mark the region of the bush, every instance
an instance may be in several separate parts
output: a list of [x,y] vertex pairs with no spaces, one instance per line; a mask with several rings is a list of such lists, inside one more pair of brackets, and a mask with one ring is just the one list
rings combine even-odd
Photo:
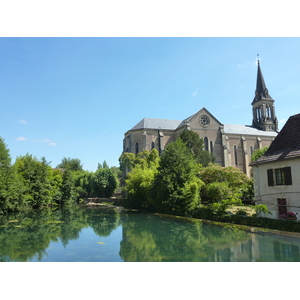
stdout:
[[234,224],[250,226],[276,230],[295,232],[300,232],[300,222],[296,222],[291,220],[284,220],[274,219],[263,217],[259,217],[249,216],[246,218],[240,215],[226,215],[220,216],[215,213],[213,209],[206,207],[199,207],[196,211],[195,209],[194,217],[200,219],[209,220],[218,222],[222,222]]
[[235,215],[242,216],[247,216],[248,214],[248,212],[244,209],[238,209],[235,214]]

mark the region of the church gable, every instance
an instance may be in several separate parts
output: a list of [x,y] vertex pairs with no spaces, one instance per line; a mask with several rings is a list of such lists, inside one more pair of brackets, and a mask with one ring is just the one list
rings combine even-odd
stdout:
[[222,124],[204,107],[201,109],[196,113],[182,122],[179,127],[184,125],[188,128],[195,130],[207,129],[208,130],[218,130],[221,125],[222,127]]

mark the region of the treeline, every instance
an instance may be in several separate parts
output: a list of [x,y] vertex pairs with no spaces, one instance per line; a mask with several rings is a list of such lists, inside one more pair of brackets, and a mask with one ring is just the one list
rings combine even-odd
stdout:
[[119,160],[121,169],[127,174],[125,181],[125,189],[127,196],[124,206],[140,209],[170,214],[189,216],[194,216],[202,203],[208,205],[217,213],[224,212],[226,208],[231,205],[242,205],[242,198],[252,198],[253,194],[253,183],[244,173],[233,167],[224,167],[214,164],[214,157],[207,151],[203,150],[203,140],[193,131],[185,130],[176,141],[167,145],[162,155],[155,149],[150,152],[144,151],[137,154],[129,153],[122,154]]
[[17,157],[16,162],[12,164],[8,148],[0,136],[0,212],[11,211],[16,211],[22,208],[28,207],[33,208],[40,208],[45,206],[66,205],[78,202],[82,198],[91,196],[100,197],[111,197],[118,186],[118,179],[121,175],[119,168],[115,167],[109,168],[105,160],[103,164],[98,164],[98,168],[96,172],[89,172],[84,170],[79,159],[63,158],[61,163],[55,169],[51,168],[50,163],[44,158],[38,159],[29,154]]

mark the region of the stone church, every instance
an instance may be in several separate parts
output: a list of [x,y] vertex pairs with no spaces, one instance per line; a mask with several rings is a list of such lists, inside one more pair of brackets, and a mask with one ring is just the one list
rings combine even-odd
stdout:
[[175,141],[184,130],[192,130],[197,133],[203,139],[205,150],[210,151],[216,158],[215,162],[223,167],[232,166],[238,168],[250,177],[250,170],[249,164],[251,161],[251,155],[255,149],[269,146],[277,135],[278,131],[278,123],[275,112],[274,99],[270,96],[263,77],[259,60],[258,62],[257,79],[254,99],[251,104],[252,105],[253,117],[252,125],[223,124],[218,120],[204,107],[193,115],[181,121],[164,119],[144,118],[132,128],[126,132],[123,142],[123,152],[131,152],[135,154],[144,150],[151,151],[154,147],[162,154],[166,145],[171,142]]

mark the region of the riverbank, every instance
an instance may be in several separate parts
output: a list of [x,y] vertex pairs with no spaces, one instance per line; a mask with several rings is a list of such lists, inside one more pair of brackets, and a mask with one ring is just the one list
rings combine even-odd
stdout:
[[[197,210],[193,216],[187,219],[195,219],[200,220],[205,223],[206,222],[212,222],[221,225],[226,224],[232,226],[246,226],[248,231],[253,232],[270,232],[271,229],[275,233],[281,232],[283,234],[287,235],[287,233],[296,233],[300,234],[300,223],[296,221],[290,220],[282,220],[274,219],[263,217],[257,217],[253,215],[254,211],[249,207],[244,206],[230,209],[230,214],[226,215],[220,216],[214,213],[211,209],[205,208],[201,208]],[[124,199],[108,198],[87,198],[81,206],[84,206],[85,208],[108,207],[115,208],[119,210],[127,210],[122,206]],[[242,209],[249,211],[249,215],[247,216],[236,215],[235,212],[242,208]],[[181,216],[173,216],[179,218],[185,218],[187,217]],[[145,212],[148,213],[154,213],[152,212]]]

